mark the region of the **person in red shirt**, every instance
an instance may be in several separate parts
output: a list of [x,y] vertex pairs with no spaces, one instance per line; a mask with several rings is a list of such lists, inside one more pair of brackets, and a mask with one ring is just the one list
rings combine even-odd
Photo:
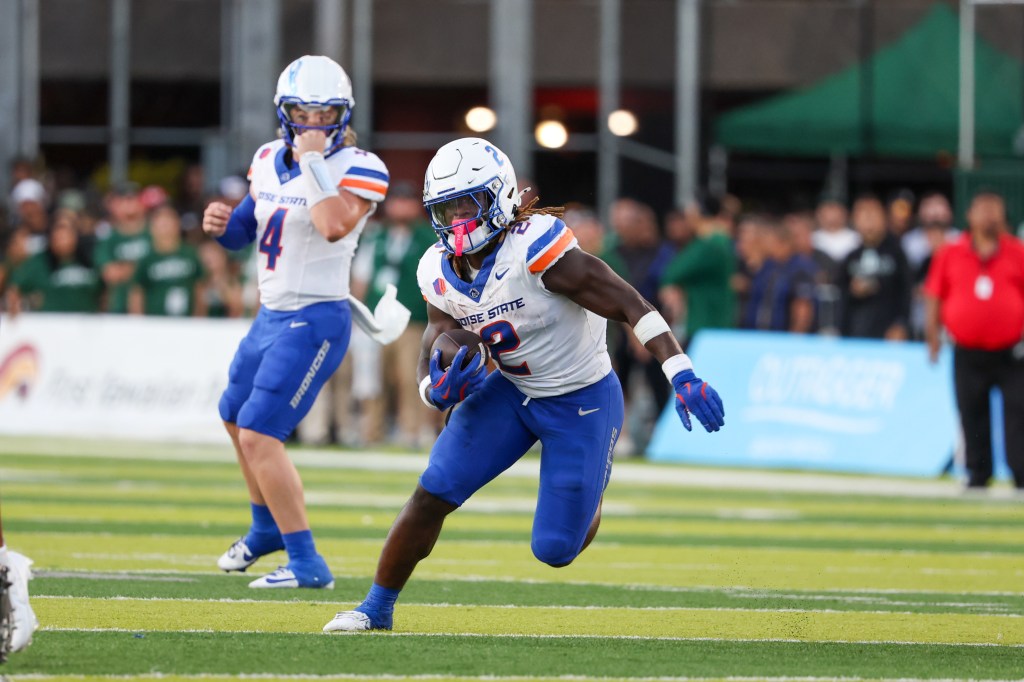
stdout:
[[997,193],[983,192],[974,196],[967,215],[968,231],[956,241],[942,247],[935,255],[924,288],[926,299],[926,339],[931,360],[937,360],[940,343],[940,318],[954,344],[954,372],[955,392],[966,443],[967,487],[986,487],[992,475],[992,442],[989,395],[992,388],[999,387],[1003,395],[1005,439],[1007,459],[1018,489],[1024,489],[1024,316],[1024,244],[1007,234],[1005,202]]

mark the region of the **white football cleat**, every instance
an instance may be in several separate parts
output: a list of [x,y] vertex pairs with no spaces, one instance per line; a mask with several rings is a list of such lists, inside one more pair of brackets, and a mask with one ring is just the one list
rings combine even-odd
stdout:
[[373,625],[370,618],[367,614],[357,611],[344,611],[336,614],[332,620],[323,627],[323,632],[345,632],[366,631],[374,629]]
[[10,614],[0,614],[0,617],[8,619],[11,628],[9,652],[17,652],[23,650],[32,642],[32,636],[39,624],[29,602],[28,581],[32,579],[31,566],[32,560],[19,553],[5,549],[0,552],[0,564],[7,568],[8,593]]
[[309,580],[301,581],[292,570],[285,566],[279,566],[275,571],[249,583],[249,588],[295,588],[304,587],[324,589],[334,589],[334,580],[330,578],[329,582],[322,582],[319,577],[314,576]]
[[220,569],[227,572],[234,571],[244,572],[246,569],[257,561],[259,557],[253,555],[244,541],[244,536],[233,543],[223,555],[218,559],[217,564]]

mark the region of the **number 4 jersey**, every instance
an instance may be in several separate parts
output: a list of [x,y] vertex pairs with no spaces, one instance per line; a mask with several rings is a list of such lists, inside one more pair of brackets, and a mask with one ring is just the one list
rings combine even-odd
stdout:
[[[347,236],[333,243],[328,242],[313,225],[308,204],[310,191],[297,163],[285,161],[290,157],[283,141],[279,140],[262,146],[255,155],[248,175],[256,202],[258,262],[261,303],[269,309],[279,311],[296,310],[317,302],[346,299],[349,294],[350,267],[358,240],[371,210]],[[326,162],[336,186],[374,203],[384,200],[389,181],[387,169],[377,155],[352,147],[346,147],[326,158]]]
[[612,370],[606,344],[607,320],[586,310],[562,295],[552,293],[545,288],[541,276],[566,253],[578,245],[572,231],[560,220],[552,216],[537,215],[509,227],[504,237],[486,258],[481,269],[472,282],[465,282],[455,274],[447,253],[439,242],[429,249],[421,259],[417,273],[418,283],[427,302],[454,318],[460,326],[479,334],[487,344],[500,370],[527,396],[536,398],[560,395],[591,385],[605,377]]

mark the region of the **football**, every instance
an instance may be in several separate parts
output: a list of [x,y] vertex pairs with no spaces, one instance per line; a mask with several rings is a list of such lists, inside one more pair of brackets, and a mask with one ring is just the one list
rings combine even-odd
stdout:
[[431,357],[436,350],[441,350],[440,366],[445,370],[449,369],[456,354],[462,346],[467,346],[468,350],[463,362],[463,368],[469,367],[474,362],[477,355],[484,352],[484,362],[488,362],[489,354],[487,347],[483,342],[480,336],[466,329],[458,328],[443,333],[434,341],[431,351]]

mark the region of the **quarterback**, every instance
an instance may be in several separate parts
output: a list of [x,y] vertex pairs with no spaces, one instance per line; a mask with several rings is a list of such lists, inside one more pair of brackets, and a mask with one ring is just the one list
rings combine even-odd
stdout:
[[204,215],[203,229],[228,249],[239,249],[254,241],[258,242],[260,310],[248,334],[241,342],[228,372],[228,383],[218,409],[234,445],[251,501],[252,527],[217,560],[222,571],[244,571],[260,557],[285,548],[289,564],[249,584],[256,588],[332,588],[333,576],[315,546],[306,513],[301,478],[284,449],[284,441],[307,412],[320,389],[339,365],[348,347],[352,318],[349,296],[350,266],[364,223],[388,190],[389,175],[379,158],[354,146],[354,135],[348,126],[354,103],[351,82],[341,66],[324,56],[304,56],[291,63],[280,76],[274,101],[281,124],[282,138],[259,147],[251,163],[249,195],[233,211],[225,204],[211,203]]
[[[641,343],[659,360],[677,395],[676,410],[688,430],[691,412],[709,432],[724,426],[724,410],[717,392],[699,378],[659,312],[605,264],[579,249],[572,231],[552,212],[523,207],[512,163],[497,147],[480,138],[464,138],[443,146],[427,166],[423,198],[440,241],[421,258],[417,278],[427,304],[428,320],[418,370],[422,400],[440,411],[458,405],[435,444],[415,492],[400,513],[385,541],[373,584],[365,600],[353,610],[339,613],[324,628],[325,632],[391,629],[396,599],[418,563],[427,557],[440,533],[445,517],[525,454],[538,439],[542,445],[539,492],[532,533],[531,550],[539,560],[553,567],[567,566],[585,549],[598,531],[603,494],[611,472],[613,450],[623,421],[623,395],[604,344],[607,319],[630,324]],[[499,370],[487,376],[483,356],[463,368],[467,348],[461,348],[448,369],[440,367],[440,352],[429,353],[437,336],[458,326],[473,331],[487,344]]]

